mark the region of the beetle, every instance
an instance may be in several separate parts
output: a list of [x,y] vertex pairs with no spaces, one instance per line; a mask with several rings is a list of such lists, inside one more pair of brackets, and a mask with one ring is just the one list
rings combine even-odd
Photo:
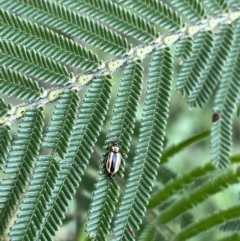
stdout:
[[112,180],[119,169],[120,168],[121,160],[122,156],[120,150],[120,146],[118,142],[115,142],[111,145],[110,150],[110,151],[108,155],[106,165],[106,169],[108,173],[109,180]]
[[[118,171],[120,167],[121,163],[122,156],[121,151],[120,145],[118,141],[114,141],[111,146],[109,152],[108,157],[107,155],[106,168],[108,174],[109,180],[112,180]],[[124,130],[120,135],[121,137],[126,130],[128,126],[127,124],[127,126]],[[120,137],[119,138],[120,140]]]

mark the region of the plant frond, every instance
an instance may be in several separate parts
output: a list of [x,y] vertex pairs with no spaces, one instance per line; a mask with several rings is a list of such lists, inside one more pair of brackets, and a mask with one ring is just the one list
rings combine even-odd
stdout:
[[[95,187],[96,190],[93,192],[92,199],[88,220],[86,226],[86,231],[91,239],[96,240],[104,240],[105,235],[109,234],[110,228],[111,219],[113,215],[113,211],[116,209],[116,205],[118,201],[119,195],[119,187],[115,180],[109,181],[104,170],[103,173],[99,173],[100,175],[96,184]],[[101,166],[102,171],[105,167],[105,165]]]
[[240,216],[240,206],[238,205],[237,205],[230,208],[217,212],[214,213],[198,221],[191,224],[184,229],[179,232],[176,236],[177,240],[182,241],[190,238],[196,236],[202,232],[207,231],[214,227],[224,223],[228,220],[230,220],[236,218]]
[[9,152],[11,143],[11,138],[12,140],[8,127],[6,126],[0,126],[0,170],[3,169],[3,165],[5,164],[6,159]]
[[200,76],[199,81],[195,89],[188,98],[188,103],[192,106],[199,105],[197,106],[202,107],[206,104],[214,90],[215,90],[220,81],[225,65],[231,49],[234,37],[234,33],[231,26],[224,26],[215,34],[214,45],[213,50],[211,55],[210,62],[205,68],[202,72]]
[[232,240],[236,241],[240,241],[240,237],[239,233],[235,233],[233,234],[218,240],[216,241],[234,241]]
[[33,230],[37,228],[42,227],[41,226],[47,205],[55,185],[57,176],[59,170],[59,166],[57,162],[50,156],[40,156],[37,161],[36,165],[32,179],[28,188],[27,196],[23,199],[23,203],[20,208],[20,212],[18,214],[17,219],[12,227],[9,235],[12,240],[35,240],[37,232]]
[[[132,133],[133,126],[136,118],[137,108],[140,98],[142,89],[143,75],[143,70],[140,59],[135,61],[129,61],[127,66],[124,71],[119,88],[118,93],[118,97],[114,106],[113,115],[110,122],[111,123],[111,127],[108,132],[106,142],[107,144],[111,143],[117,139],[121,145],[122,152],[126,155],[129,151],[130,142],[131,138],[129,133]],[[119,176],[123,177],[123,169],[124,165],[121,165],[118,174]]]
[[202,132],[191,137],[177,144],[174,144],[164,150],[163,154],[162,155],[160,164],[163,164],[167,162],[169,158],[175,155],[190,145],[194,144],[194,143],[199,141],[209,136],[210,134],[210,130],[205,130],[207,131]]
[[28,78],[20,73],[12,70],[4,66],[0,66],[0,92],[5,95],[9,96],[13,96],[20,99],[24,100],[28,99],[26,100],[38,99],[41,95],[43,91],[43,89],[39,87],[38,83],[37,82],[33,80]]
[[158,179],[161,183],[165,184],[167,183],[171,180],[176,178],[177,176],[177,174],[172,170],[163,165],[161,165],[158,170],[158,176],[157,181]]
[[145,212],[147,203],[149,198],[149,194],[152,189],[153,181],[157,174],[157,170],[159,159],[161,155],[166,124],[166,120],[168,116],[168,108],[170,97],[170,93],[172,77],[172,57],[168,48],[155,52],[152,59],[149,69],[149,77],[143,116],[141,124],[139,140],[138,141],[136,153],[129,176],[128,181],[114,224],[113,232],[115,236],[113,240],[134,240],[130,233],[131,229],[137,229]]
[[54,113],[48,126],[46,134],[42,144],[42,147],[52,149],[52,154],[58,154],[62,159],[68,148],[68,141],[72,132],[74,123],[78,109],[79,99],[78,94],[71,90],[67,90],[69,91],[65,91],[56,105]]
[[213,111],[211,137],[211,158],[214,165],[220,167],[225,167],[229,162],[229,152],[230,154],[232,139],[231,141],[232,133],[232,122],[234,110],[237,106],[238,100],[240,93],[240,81],[239,83],[240,73],[239,63],[240,61],[240,49],[239,45],[240,31],[240,26],[239,22],[236,28],[235,36],[233,45],[229,54],[229,58],[219,88],[215,97]]
[[[49,241],[53,239],[64,217],[82,178],[86,174],[81,190],[83,198],[77,206],[83,210],[88,206],[91,197],[88,190],[94,189],[86,231],[79,239],[101,241],[110,240],[116,241],[151,240],[163,241],[170,240],[185,240],[224,223],[229,229],[234,227],[234,221],[240,217],[240,205],[228,209],[211,215],[195,222],[189,210],[201,203],[209,197],[240,181],[240,155],[230,156],[231,164],[236,170],[218,170],[215,166],[225,166],[229,158],[234,110],[239,103],[240,91],[240,23],[240,0],[215,0],[207,1],[175,0],[171,1],[147,0],[0,0],[0,92],[7,95],[6,100],[11,104],[13,96],[26,101],[17,104],[13,107],[0,99],[0,169],[3,173],[0,183],[0,239]],[[175,170],[161,165],[190,145],[208,136],[211,131],[206,131],[179,143],[168,147],[162,155],[163,148],[168,141],[164,140],[169,108],[173,71],[180,66],[181,68],[176,87],[186,95],[189,104],[202,107],[216,92],[212,120],[211,145],[212,162],[193,169],[185,165],[187,173],[180,175],[181,168]],[[124,70],[106,137],[103,133],[98,140],[104,120],[107,116],[111,95],[111,75],[120,69]],[[153,54],[149,69],[149,79],[147,83],[142,121],[137,116],[144,76],[142,60]],[[119,144],[120,152],[115,156],[122,161],[115,180],[109,181],[109,169],[105,166],[115,142]],[[42,139],[44,124],[43,107],[55,104],[54,109],[46,134]],[[10,126],[19,118],[23,119],[15,141],[11,140]],[[102,152],[102,157],[99,163],[95,162],[86,170],[95,146],[94,159]],[[79,231],[83,233],[85,218],[78,212],[70,217],[78,217],[82,227]],[[178,44],[175,55],[181,63],[177,66],[173,65],[174,44]],[[96,186],[92,184],[96,165],[100,166]],[[130,148],[130,142],[134,133],[133,143],[137,143],[135,158]],[[86,92],[80,108],[79,98],[76,91]],[[107,150],[100,151],[96,141],[108,145]],[[124,178],[126,166],[131,166],[127,184]],[[239,239],[237,232],[221,240]],[[43,157],[38,153],[43,146],[43,153],[51,153]],[[152,208],[148,216],[144,219],[145,211]],[[154,185],[155,194],[150,197]],[[115,209],[119,210],[114,220]],[[125,36],[130,36],[129,43]],[[52,84],[59,86],[48,87]],[[222,236],[227,234],[220,231]],[[74,68],[81,68],[80,72]]]
[[206,165],[198,167],[189,172],[170,181],[165,185],[163,189],[158,191],[154,194],[152,196],[149,202],[148,207],[149,208],[153,208],[160,205],[175,194],[178,191],[183,190],[186,186],[187,185],[192,184],[194,180],[210,173],[216,170],[214,166],[210,163],[206,164]]
[[12,109],[11,108],[11,106],[6,104],[4,100],[1,98],[0,97],[0,123],[2,118],[1,117],[3,117],[7,114],[8,110]]
[[170,221],[174,219],[183,213],[187,211],[203,201],[211,195],[212,195],[224,189],[224,188],[228,188],[229,185],[238,183],[239,181],[240,172],[240,168],[237,168],[236,171],[230,170],[226,172],[220,176],[212,180],[208,181],[202,185],[197,189],[196,190],[191,192],[189,195],[184,197],[177,201],[167,209],[163,211],[160,215],[159,220],[161,223],[165,223]]
[[211,13],[215,14],[219,14],[228,12],[228,5],[226,0],[213,0],[209,1],[207,0],[203,0],[203,4],[207,6],[207,8],[209,8],[211,12]]
[[[106,27],[94,21],[71,10],[56,2],[44,0],[34,1],[22,0],[18,0],[18,4],[21,4],[21,6],[15,6],[16,8],[14,10],[14,3],[10,4],[6,7],[8,10],[25,17],[31,18],[45,25],[53,27],[63,32],[64,33],[77,38],[89,44],[106,52],[114,54],[119,54],[124,53],[130,49],[130,46],[125,38],[123,38],[118,34],[112,31]],[[27,11],[26,13],[22,12],[22,8]]]
[[91,50],[87,50],[80,45],[60,35],[45,27],[39,26],[28,21],[24,20],[9,12],[2,9],[0,9],[1,25],[0,37],[5,39],[25,46],[26,48],[34,50],[59,62],[65,65],[68,65],[86,70],[97,68],[100,62],[96,54],[94,54]]
[[60,0],[61,3],[67,6],[71,6],[75,11],[79,11],[103,22],[119,32],[128,36],[130,36],[139,41],[152,41],[156,35],[156,31],[154,27],[149,24],[146,20],[125,9],[113,2],[109,0],[93,1],[89,0],[79,1],[77,2],[73,0],[69,0],[65,1],[64,0]]
[[234,155],[230,157],[230,159],[231,163],[237,164],[235,163],[239,164],[240,162],[240,155]]
[[138,239],[138,241],[154,241],[156,236],[156,228],[154,226],[150,226],[150,225],[146,227],[143,231]]
[[238,217],[237,219],[231,220],[228,221],[219,227],[220,230],[225,231],[238,231],[240,228],[240,220]]
[[178,43],[176,47],[175,54],[175,56],[179,59],[179,63],[180,65],[190,57],[192,53],[193,47],[193,41],[191,37],[187,37],[189,38],[182,38]]
[[27,112],[21,123],[18,132],[17,137],[13,144],[7,160],[6,168],[4,169],[4,173],[11,176],[9,180],[3,180],[0,186],[0,207],[1,211],[0,220],[1,223],[0,228],[0,237],[4,234],[5,230],[10,218],[14,214],[15,208],[24,192],[24,187],[26,187],[27,181],[30,175],[32,168],[34,162],[36,157],[39,153],[43,124],[44,124],[42,111],[39,109],[35,109]]
[[165,4],[164,5],[161,1],[153,0],[141,0],[143,1],[137,0],[115,0],[119,3],[132,9],[139,14],[146,18],[150,21],[160,25],[160,27],[170,30],[176,30],[180,29],[183,25],[181,17],[174,11]]
[[43,224],[41,227],[37,236],[38,240],[44,240],[49,241],[55,234],[63,218],[69,204],[69,202],[72,198],[78,186],[82,176],[88,164],[89,159],[93,151],[93,147],[95,144],[99,135],[105,117],[109,102],[111,90],[111,84],[108,77],[101,77],[97,79],[94,79],[87,92],[85,95],[76,121],[74,127],[68,146],[69,146],[68,151],[63,159],[59,161],[60,169],[59,176],[58,176],[54,190],[54,194],[47,205],[48,207],[47,214],[44,218]]
[[229,7],[233,7],[239,10],[240,8],[240,4],[239,0],[228,0],[228,3]]
[[[109,129],[106,142],[108,145],[107,153],[103,154],[102,163],[98,172],[99,176],[97,183],[95,186],[96,189],[93,193],[90,211],[88,221],[86,226],[86,230],[89,236],[95,239],[100,239],[110,232],[110,223],[119,195],[119,187],[114,180],[110,181],[108,179],[106,171],[106,158],[109,152],[109,145],[115,141],[116,141],[121,145],[122,161],[123,162],[124,157],[129,151],[131,137],[129,133],[133,128],[136,116],[137,106],[140,98],[143,74],[143,69],[139,61],[130,61],[124,71],[118,91],[118,96],[114,105],[113,111],[113,115],[110,122],[111,126]],[[118,170],[118,175],[123,176],[123,169],[124,163],[122,163],[119,172]]]
[[196,21],[201,20],[206,18],[206,12],[201,3],[202,2],[197,1],[187,0],[178,1],[180,0],[172,0],[170,1],[169,1],[171,5],[175,7],[180,13],[184,15],[184,17],[185,17],[191,21]]
[[193,223],[193,215],[191,213],[187,212],[185,213],[183,213],[180,217],[180,223],[181,229],[185,228],[186,227],[190,224]]
[[46,82],[50,82],[52,84],[60,84],[67,83],[69,79],[69,73],[65,67],[50,59],[38,53],[33,50],[27,50],[24,46],[16,45],[10,41],[0,40],[0,51],[1,49],[0,64],[2,65],[6,65],[10,68],[14,69],[16,71],[22,72],[25,74],[33,76]]
[[214,38],[213,37],[212,32],[206,31],[207,32],[202,32],[194,39],[193,44],[193,49],[192,54],[190,59],[189,57],[182,67],[176,81],[176,87],[177,89],[185,94],[185,92],[188,96],[196,87],[198,83],[200,76],[201,72],[205,69],[205,66],[209,64],[209,61],[211,57],[213,49]]

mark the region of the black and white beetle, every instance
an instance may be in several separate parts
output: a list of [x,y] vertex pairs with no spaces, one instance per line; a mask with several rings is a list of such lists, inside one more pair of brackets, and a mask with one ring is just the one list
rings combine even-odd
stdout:
[[111,145],[110,150],[110,151],[108,155],[106,165],[106,169],[108,173],[109,180],[112,180],[119,169],[120,168],[121,160],[122,156],[120,151],[120,147],[118,142],[115,142]]
[[[106,169],[108,174],[109,180],[112,180],[117,172],[118,172],[119,168],[120,168],[121,162],[122,157],[121,150],[119,143],[120,142],[114,141],[110,148],[106,163]],[[123,132],[122,132],[120,136],[124,133],[128,126],[127,124],[127,126]]]

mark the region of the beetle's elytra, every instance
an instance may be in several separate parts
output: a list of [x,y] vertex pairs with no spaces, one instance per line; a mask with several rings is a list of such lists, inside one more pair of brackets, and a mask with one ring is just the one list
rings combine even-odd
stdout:
[[112,180],[119,169],[121,162],[121,156],[122,158],[120,151],[120,147],[118,143],[116,142],[114,142],[111,147],[107,159],[106,165],[106,169],[108,173],[109,180]]

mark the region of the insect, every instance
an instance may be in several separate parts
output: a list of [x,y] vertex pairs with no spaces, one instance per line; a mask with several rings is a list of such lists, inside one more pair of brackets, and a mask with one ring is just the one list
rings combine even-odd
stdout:
[[[106,169],[108,174],[109,180],[112,180],[117,172],[118,172],[119,168],[120,168],[121,162],[122,157],[121,150],[119,142],[115,141],[114,141],[110,148],[106,163]],[[127,126],[123,132],[121,134],[122,136],[123,134],[128,126]]]
[[109,180],[112,180],[119,169],[121,162],[122,155],[121,155],[120,151],[120,147],[118,142],[115,142],[111,145],[110,150],[110,151],[108,155],[106,165],[106,169],[108,173]]

